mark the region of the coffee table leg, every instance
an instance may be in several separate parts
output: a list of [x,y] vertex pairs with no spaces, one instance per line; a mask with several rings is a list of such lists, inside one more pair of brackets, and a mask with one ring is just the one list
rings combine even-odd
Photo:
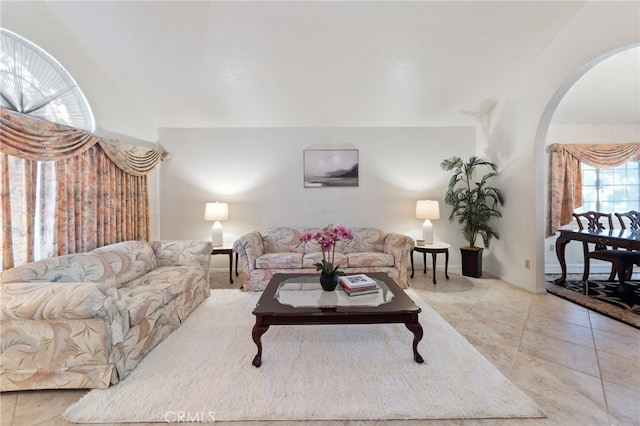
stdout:
[[262,351],[261,336],[269,329],[269,325],[262,325],[261,318],[256,318],[256,323],[253,328],[252,333],[252,337],[258,349],[257,353],[253,360],[252,364],[256,367],[261,367],[261,357]]
[[405,323],[405,325],[414,335],[413,345],[414,359],[417,363],[423,363],[424,361],[422,357],[418,352],[417,348],[419,343],[423,336],[423,329],[419,321],[414,323]]

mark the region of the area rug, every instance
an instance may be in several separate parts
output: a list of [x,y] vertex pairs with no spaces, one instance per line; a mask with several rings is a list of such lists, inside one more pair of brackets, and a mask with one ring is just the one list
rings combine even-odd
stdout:
[[550,279],[546,284],[547,291],[555,295],[566,299],[604,315],[640,329],[640,281],[628,281],[626,285],[626,291],[621,293],[617,290],[618,282],[604,279],[594,279],[588,281],[588,291],[585,295],[585,284],[579,279],[572,279],[568,278],[563,286],[555,285]]
[[262,365],[259,369],[250,364],[257,349],[250,336],[255,318],[251,313],[260,294],[229,290],[213,290],[210,298],[195,310],[182,326],[150,352],[127,378],[108,389],[92,391],[66,410],[64,417],[72,422],[95,423],[141,422],[206,422],[235,420],[254,421],[430,419],[531,418],[545,415],[528,396],[513,384],[456,331],[412,291],[407,292],[422,309],[420,320],[426,333],[418,348],[425,361],[424,365],[414,362],[411,347],[413,336],[402,324],[378,325],[272,326],[262,338],[263,350]]

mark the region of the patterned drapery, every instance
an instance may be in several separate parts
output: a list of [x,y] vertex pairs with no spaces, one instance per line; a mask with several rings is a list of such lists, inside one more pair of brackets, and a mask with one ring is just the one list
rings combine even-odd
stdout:
[[146,176],[168,154],[162,150],[134,146],[121,141],[101,138],[85,131],[42,120],[0,107],[0,163],[1,183],[0,206],[2,210],[2,270],[40,258],[63,254],[84,252],[100,246],[131,239],[147,240],[149,236],[149,215],[147,181]]
[[37,161],[43,161],[62,160],[82,153],[98,142],[99,138],[86,131],[40,119],[4,108],[0,108],[0,152],[21,158]]
[[43,120],[0,107],[0,152],[21,158],[38,161],[53,161],[64,160],[84,152],[96,144],[100,145],[112,161],[120,168],[128,173],[135,175],[141,175],[148,174],[160,161],[168,158],[168,153],[161,148],[151,149],[134,145],[118,140],[102,138],[83,130],[77,129],[64,125]]
[[56,231],[57,253],[64,254],[86,252],[102,246],[128,240],[149,240],[149,216],[147,182],[145,175],[135,176],[121,170],[106,154],[99,146],[94,146],[83,154],[56,163],[56,176],[65,178],[58,178],[56,202]]
[[629,161],[640,161],[640,143],[630,143],[628,144],[553,144],[549,146],[550,154],[550,169],[547,220],[547,228],[546,233],[547,237],[554,235],[558,228],[571,222],[574,209],[582,205],[582,190],[581,161],[594,167],[615,167]]
[[150,149],[129,144],[118,140],[108,139],[99,139],[99,145],[108,156],[119,168],[132,175],[139,176],[146,175],[162,160],[168,159],[169,155],[166,151],[159,149]]

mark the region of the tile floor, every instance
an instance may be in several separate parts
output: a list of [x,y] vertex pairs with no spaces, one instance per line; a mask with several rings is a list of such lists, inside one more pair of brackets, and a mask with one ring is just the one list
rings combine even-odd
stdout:
[[[438,273],[438,285],[432,285],[430,269],[425,276],[419,270],[410,282],[413,289],[490,360],[514,383],[535,400],[547,415],[547,419],[447,421],[341,422],[339,424],[377,425],[381,424],[404,425],[429,424],[462,425],[640,425],[640,331],[552,295],[534,295],[499,280],[489,278],[473,279],[450,274],[450,280]],[[68,425],[61,415],[66,408],[82,396],[87,391],[75,390],[48,390],[1,393],[0,400],[2,425]],[[237,288],[240,284],[228,284],[228,270],[212,271],[213,288]],[[333,422],[304,422],[325,425]],[[243,422],[234,422],[232,426],[238,426]],[[273,422],[274,425],[282,426],[282,422]]]

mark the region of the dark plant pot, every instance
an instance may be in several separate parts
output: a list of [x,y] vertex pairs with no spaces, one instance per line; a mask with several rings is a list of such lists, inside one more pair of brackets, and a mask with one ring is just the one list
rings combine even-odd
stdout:
[[482,259],[483,249],[479,248],[469,249],[460,247],[462,262],[462,275],[470,277],[479,278],[482,276]]
[[338,283],[339,279],[338,275],[336,273],[330,274],[321,273],[320,276],[320,283],[324,291],[334,291]]

